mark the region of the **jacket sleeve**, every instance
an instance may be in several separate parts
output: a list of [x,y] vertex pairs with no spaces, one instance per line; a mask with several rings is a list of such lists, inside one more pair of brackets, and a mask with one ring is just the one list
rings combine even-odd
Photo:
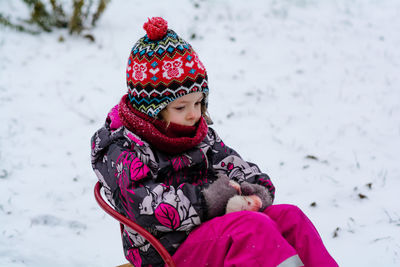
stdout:
[[245,161],[241,157],[236,151],[229,147],[225,145],[218,135],[214,130],[210,128],[208,133],[210,140],[213,140],[212,144],[213,152],[213,159],[212,159],[214,171],[217,173],[221,173],[226,174],[229,178],[241,183],[244,181],[255,184],[261,185],[267,188],[273,201],[275,193],[275,188],[271,181],[270,177],[266,174],[261,172],[257,165],[253,163]]
[[106,127],[102,127],[92,138],[92,166],[99,179],[103,184],[105,188],[107,197],[114,206],[116,210],[144,227],[157,236],[157,232],[165,232],[188,231],[200,224],[204,204],[199,198],[200,192],[200,188],[190,184],[180,184],[176,186],[168,186],[157,181],[152,162],[148,160],[147,156],[141,154],[140,159],[134,147],[136,143],[126,137],[126,131],[123,127],[113,132]]

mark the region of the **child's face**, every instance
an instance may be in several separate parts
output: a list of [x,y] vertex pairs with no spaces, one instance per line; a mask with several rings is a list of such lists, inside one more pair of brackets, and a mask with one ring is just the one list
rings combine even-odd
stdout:
[[203,93],[199,92],[194,92],[196,93],[191,93],[186,95],[179,98],[167,105],[167,107],[161,111],[160,115],[165,121],[187,126],[194,126],[199,120],[201,116],[201,103],[203,99]]

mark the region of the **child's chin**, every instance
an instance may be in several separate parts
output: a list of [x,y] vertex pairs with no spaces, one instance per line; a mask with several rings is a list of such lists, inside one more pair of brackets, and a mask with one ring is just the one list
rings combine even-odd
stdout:
[[179,125],[184,126],[188,126],[189,127],[194,126],[198,123],[196,122],[192,122],[194,123],[178,123]]

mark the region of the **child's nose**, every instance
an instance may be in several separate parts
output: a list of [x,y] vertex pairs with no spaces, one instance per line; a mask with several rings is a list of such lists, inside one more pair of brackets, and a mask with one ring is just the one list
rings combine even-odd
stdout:
[[193,108],[192,108],[188,111],[187,118],[189,119],[193,119],[195,117],[196,113],[195,109]]
[[194,117],[194,110],[190,110],[187,115],[188,119],[190,119]]

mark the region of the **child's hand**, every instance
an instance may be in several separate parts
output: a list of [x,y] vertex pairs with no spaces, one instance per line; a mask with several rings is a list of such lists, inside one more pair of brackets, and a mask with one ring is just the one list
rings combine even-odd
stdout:
[[262,206],[262,202],[260,198],[256,195],[242,196],[244,195],[237,195],[231,198],[230,198],[227,204],[226,211],[226,213],[228,213],[246,210],[251,211],[259,211]]
[[241,188],[240,184],[233,180],[229,180],[229,185],[233,187],[237,192],[240,196],[242,194],[241,192]]
[[206,201],[207,206],[208,218],[210,219],[219,216],[223,215],[225,212],[227,203],[229,199],[238,194],[237,190],[240,190],[240,184],[232,185],[228,177],[226,176],[220,176],[219,178],[203,190],[203,195]]

